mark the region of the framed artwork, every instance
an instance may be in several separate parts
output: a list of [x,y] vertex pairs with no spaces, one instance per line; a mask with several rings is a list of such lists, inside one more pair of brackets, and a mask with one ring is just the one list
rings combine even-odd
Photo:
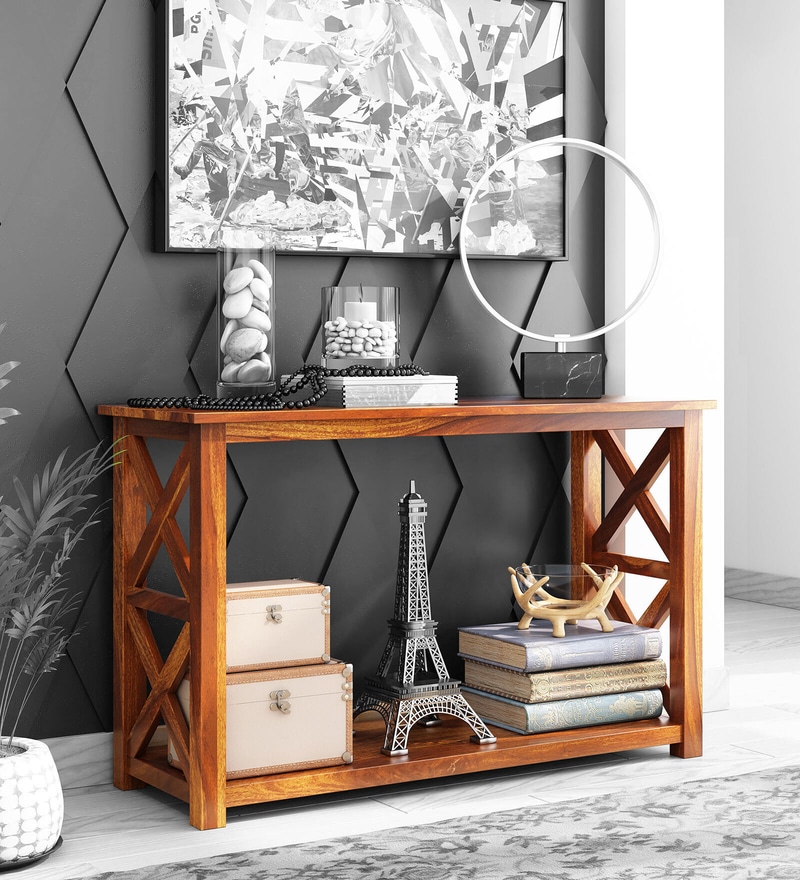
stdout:
[[[159,245],[169,252],[214,250],[221,236],[229,245],[249,246],[255,234],[269,233],[278,252],[381,255],[456,255],[461,211],[471,189],[491,164],[523,143],[564,134],[566,0],[163,0],[161,135],[159,144],[162,184],[159,208]],[[525,246],[512,255],[549,260],[565,258],[564,156],[553,150],[518,169],[526,185],[502,220],[529,230]]]

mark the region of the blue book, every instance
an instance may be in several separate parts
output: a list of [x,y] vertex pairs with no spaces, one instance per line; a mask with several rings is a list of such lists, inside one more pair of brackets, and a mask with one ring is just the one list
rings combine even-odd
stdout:
[[662,650],[662,638],[659,630],[612,620],[613,632],[603,632],[598,621],[589,620],[566,626],[565,638],[555,638],[549,621],[533,620],[528,629],[521,630],[512,622],[459,628],[459,652],[462,657],[479,660],[526,673],[636,661],[659,658]]
[[466,700],[485,723],[523,734],[530,734],[654,718],[660,716],[663,710],[663,694],[657,689],[584,697],[540,703],[525,703],[462,685],[461,690]]

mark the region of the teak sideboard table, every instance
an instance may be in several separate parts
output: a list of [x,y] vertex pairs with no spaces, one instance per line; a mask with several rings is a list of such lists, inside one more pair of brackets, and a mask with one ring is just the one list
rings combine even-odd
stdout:
[[[150,785],[189,803],[189,823],[202,830],[225,826],[226,807],[357,789],[666,744],[674,756],[691,757],[702,754],[701,645],[701,411],[715,407],[712,401],[637,401],[622,397],[586,401],[466,400],[455,406],[363,409],[310,408],[269,412],[227,412],[131,408],[123,405],[101,405],[98,412],[113,418],[113,433],[126,450],[114,472],[114,782],[122,790]],[[227,443],[520,433],[568,431],[571,435],[572,558],[666,581],[646,611],[637,618],[619,591],[609,607],[612,618],[658,627],[669,617],[669,685],[665,690],[667,717],[526,736],[496,730],[496,744],[471,743],[465,726],[455,718],[413,736],[408,756],[382,756],[383,721],[356,721],[353,764],[226,781],[225,624],[226,550],[226,447]],[[667,561],[639,558],[614,551],[613,536],[637,509]],[[146,575],[161,545],[166,548],[183,594],[176,596],[147,587]],[[171,474],[163,486],[148,451],[147,438],[170,439],[183,444]],[[649,452],[637,469],[625,451],[620,431],[661,428]],[[183,621],[174,645],[164,661],[148,621],[149,612]],[[649,489],[669,464],[669,510],[661,512]],[[191,716],[187,725],[175,693],[191,661]],[[167,763],[165,745],[153,745],[155,732],[163,724],[187,774]],[[604,462],[615,473],[622,490],[613,504],[602,498]],[[190,524],[188,547],[174,517],[187,491]]]

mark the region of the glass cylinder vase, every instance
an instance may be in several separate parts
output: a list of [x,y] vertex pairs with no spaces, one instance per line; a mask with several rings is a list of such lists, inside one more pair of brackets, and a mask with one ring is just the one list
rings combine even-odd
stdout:
[[322,287],[322,315],[323,339],[322,366],[335,369],[343,369],[356,363],[381,369],[397,367],[399,362],[399,287],[353,285],[353,286]]
[[274,294],[275,254],[273,245],[263,240],[251,247],[227,246],[224,237],[217,250],[217,315],[218,347],[217,397],[244,396],[273,393],[277,388],[275,353],[275,299]]

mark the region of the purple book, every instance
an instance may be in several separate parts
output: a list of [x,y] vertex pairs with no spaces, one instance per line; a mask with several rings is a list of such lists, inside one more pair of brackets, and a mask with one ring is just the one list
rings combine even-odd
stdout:
[[523,672],[541,672],[555,669],[583,667],[660,658],[662,648],[662,638],[659,630],[612,620],[613,632],[604,633],[596,620],[581,621],[574,625],[567,625],[565,638],[554,638],[551,622],[533,620],[527,630],[519,630],[515,622],[500,623],[459,628],[459,652],[461,656],[479,660]]

